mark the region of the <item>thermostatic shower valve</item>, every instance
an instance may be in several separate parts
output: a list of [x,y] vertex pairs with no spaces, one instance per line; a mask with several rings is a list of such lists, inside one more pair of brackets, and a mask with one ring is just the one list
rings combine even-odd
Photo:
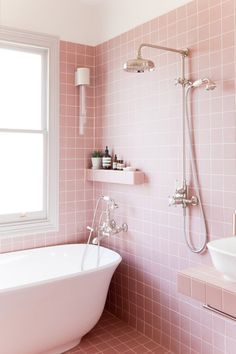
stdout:
[[182,205],[183,208],[185,208],[188,206],[197,206],[198,204],[198,200],[197,196],[192,196],[189,200],[188,197],[188,190],[187,185],[185,179],[183,182],[183,186],[180,188],[176,188],[176,190],[173,196],[171,197],[169,197],[169,206],[173,206],[173,205],[177,206],[178,205]]

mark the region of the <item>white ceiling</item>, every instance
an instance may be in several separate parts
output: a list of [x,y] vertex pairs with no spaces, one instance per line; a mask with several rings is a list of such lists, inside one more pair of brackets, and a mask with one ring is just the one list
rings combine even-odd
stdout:
[[61,39],[84,44],[96,45],[127,31],[132,28],[162,14],[170,11],[191,1],[192,0],[91,0],[42,0],[38,1],[32,0],[0,0],[0,24],[17,28],[47,33],[59,36]]

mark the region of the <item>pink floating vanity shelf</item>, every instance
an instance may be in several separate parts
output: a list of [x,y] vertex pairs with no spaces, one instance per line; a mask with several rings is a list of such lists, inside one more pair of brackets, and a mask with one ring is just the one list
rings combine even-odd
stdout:
[[145,177],[143,172],[139,171],[126,171],[104,170],[97,170],[87,169],[86,172],[86,180],[91,181],[109,183],[116,183],[121,184],[132,185],[143,184],[145,180],[144,176]]
[[179,271],[177,281],[178,292],[186,296],[190,297],[203,303],[204,307],[217,313],[230,318],[236,321],[236,282],[232,282],[225,279],[222,274],[212,267],[203,266],[196,268],[190,268],[185,270]]

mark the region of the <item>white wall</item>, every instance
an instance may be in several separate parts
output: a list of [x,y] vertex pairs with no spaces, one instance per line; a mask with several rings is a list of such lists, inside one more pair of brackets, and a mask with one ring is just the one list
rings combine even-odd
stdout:
[[99,17],[99,30],[96,35],[96,40],[98,44],[106,40],[114,37],[120,34],[129,30],[138,25],[148,21],[154,18],[170,11],[187,3],[192,0],[101,0],[100,6],[97,6],[97,13]]
[[96,18],[94,10],[94,4],[86,1],[76,0],[0,0],[0,24],[7,26],[11,26],[16,28],[46,33],[59,36],[61,39],[84,44],[95,44],[96,26]]
[[105,41],[151,19],[191,1],[189,0],[37,0],[0,0],[0,24],[17,28],[47,33],[60,36],[64,40],[86,44],[95,45]]

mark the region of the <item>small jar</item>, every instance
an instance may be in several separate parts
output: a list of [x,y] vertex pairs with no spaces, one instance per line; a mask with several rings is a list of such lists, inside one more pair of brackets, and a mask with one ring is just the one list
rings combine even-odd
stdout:
[[126,166],[125,165],[123,160],[118,160],[117,163],[117,170],[124,170],[122,169]]

